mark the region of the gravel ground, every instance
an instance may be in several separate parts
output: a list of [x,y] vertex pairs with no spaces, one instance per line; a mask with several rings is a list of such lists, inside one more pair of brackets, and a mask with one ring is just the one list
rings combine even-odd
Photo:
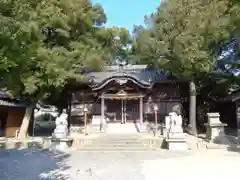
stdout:
[[233,166],[240,165],[240,153],[232,153],[225,151],[211,151],[213,154],[206,152],[203,154],[192,154],[188,152],[184,153],[176,153],[163,150],[152,152],[87,152],[73,151],[68,154],[59,153],[55,153],[47,151],[42,151],[31,149],[26,150],[0,150],[0,180],[73,180],[151,180],[160,179],[177,180],[182,179],[189,180],[185,176],[192,172],[195,176],[187,176],[190,179],[196,179],[201,177],[195,173],[202,175],[210,172],[214,173],[211,175],[219,174],[219,169],[221,172],[221,177],[229,177],[229,170],[222,170],[222,168],[229,168],[233,171]]

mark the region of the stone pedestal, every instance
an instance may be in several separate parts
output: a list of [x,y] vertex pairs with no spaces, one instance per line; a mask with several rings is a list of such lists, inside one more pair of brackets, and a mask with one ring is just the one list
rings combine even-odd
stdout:
[[187,145],[187,141],[185,137],[181,135],[183,137],[171,137],[171,138],[169,137],[165,138],[165,140],[167,144],[167,148],[168,150],[177,151],[187,151],[188,149]]
[[57,150],[62,151],[66,150],[69,146],[67,145],[72,141],[69,137],[68,139],[68,130],[67,125],[68,127],[67,118],[68,117],[66,113],[67,112],[63,112],[58,118],[57,116],[56,123],[56,127],[53,134],[52,133],[51,144],[51,150]]
[[75,149],[81,149],[84,145],[84,138],[80,137],[73,137],[72,148]]
[[139,134],[140,133],[148,132],[148,124],[146,123],[136,123]]
[[167,118],[166,119],[169,124],[166,124],[167,129],[168,127],[167,137],[165,138],[166,144],[167,142],[167,147],[169,150],[178,151],[184,151],[188,150],[188,149],[185,136],[183,132],[182,123],[182,119],[181,115],[177,115],[176,113],[169,113],[169,117]]
[[220,114],[218,113],[207,113],[208,119],[208,123],[205,124],[207,130],[206,134],[206,138],[211,142],[216,143],[227,143],[227,141],[224,128],[228,125],[220,122]]
[[93,116],[92,117],[92,125],[94,125],[98,127],[100,126],[101,122],[101,116],[97,116],[95,115]]
[[101,133],[105,133],[107,129],[107,124],[106,117],[105,117],[101,120],[100,127],[100,131]]
[[51,150],[63,151],[69,148],[69,146],[72,141],[72,139],[68,138],[64,138],[66,139],[62,138],[60,139],[56,138],[52,138],[51,141]]
[[170,127],[171,121],[169,116],[165,116],[165,129],[164,136],[167,137]]
[[51,148],[51,141],[52,137],[46,137],[48,138],[43,138],[42,143],[42,147],[43,149],[47,149]]
[[187,151],[188,149],[187,144],[185,139],[166,139],[167,145],[168,150],[175,151]]

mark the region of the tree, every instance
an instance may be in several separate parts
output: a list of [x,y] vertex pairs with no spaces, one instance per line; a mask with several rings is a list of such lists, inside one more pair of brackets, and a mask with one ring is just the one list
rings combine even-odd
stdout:
[[126,28],[122,27],[118,27],[112,26],[114,27],[109,28],[109,31],[112,33],[109,33],[111,37],[110,36],[111,41],[108,41],[112,44],[109,44],[109,54],[111,55],[108,60],[108,64],[113,65],[120,61],[127,61],[129,60],[129,56],[131,52],[130,50],[130,46],[132,42],[132,38],[129,32]]
[[201,78],[212,72],[216,59],[216,50],[219,44],[229,39],[229,34],[232,32],[237,32],[237,28],[236,24],[237,18],[233,19],[239,11],[238,5],[230,3],[228,0],[171,0],[162,2],[156,13],[153,13],[149,18],[151,22],[148,27],[138,32],[135,36],[135,42],[133,47],[133,53],[139,56],[140,61],[143,61],[158,67],[164,68],[169,71],[174,75],[178,77],[188,79],[190,88],[190,112],[189,117],[192,133],[196,134],[196,88],[201,82]]
[[[86,67],[97,68],[102,68],[104,64],[104,59],[109,56],[109,46],[111,39],[106,38],[110,32],[102,26],[107,20],[102,7],[98,4],[94,5],[88,0],[71,0],[67,1],[61,0],[41,0],[37,1],[33,0],[0,0],[0,75],[1,79],[0,84],[0,88],[8,92],[13,96],[26,96],[32,105],[34,101],[45,97],[51,89],[63,89],[70,79],[77,79],[81,81],[86,80],[86,76],[75,72],[79,72]],[[27,129],[32,110],[31,104],[26,111],[20,131],[20,137],[25,138]]]

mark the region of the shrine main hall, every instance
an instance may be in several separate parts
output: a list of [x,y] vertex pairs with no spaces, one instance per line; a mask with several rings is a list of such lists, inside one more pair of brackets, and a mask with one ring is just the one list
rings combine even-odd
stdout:
[[71,118],[70,122],[73,126],[79,124],[86,110],[88,115],[88,123],[100,124],[104,122],[108,124],[115,123],[123,124],[128,123],[136,123],[141,125],[147,122],[154,122],[157,117],[157,122],[160,123],[164,122],[165,117],[171,112],[178,109],[179,113],[183,114],[183,106],[188,103],[184,97],[183,90],[188,92],[188,82],[179,80],[170,74],[163,70],[158,70],[147,65],[117,65],[115,66],[106,66],[103,72],[86,72],[89,79],[88,83],[79,84],[74,87],[74,91],[71,103]]

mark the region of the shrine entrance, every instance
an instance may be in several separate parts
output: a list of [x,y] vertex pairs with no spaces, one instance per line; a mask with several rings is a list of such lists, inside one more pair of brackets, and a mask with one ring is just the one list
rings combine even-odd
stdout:
[[143,96],[142,94],[138,94],[128,93],[123,90],[122,90],[115,94],[103,94],[101,97],[101,114],[102,120],[104,117],[107,121],[107,123],[119,123],[123,124],[130,123],[142,123],[143,121]]
[[119,123],[123,124],[131,122],[136,122],[140,119],[139,108],[139,100],[137,99],[106,99],[106,107],[105,116],[108,118],[108,122],[111,123]]

